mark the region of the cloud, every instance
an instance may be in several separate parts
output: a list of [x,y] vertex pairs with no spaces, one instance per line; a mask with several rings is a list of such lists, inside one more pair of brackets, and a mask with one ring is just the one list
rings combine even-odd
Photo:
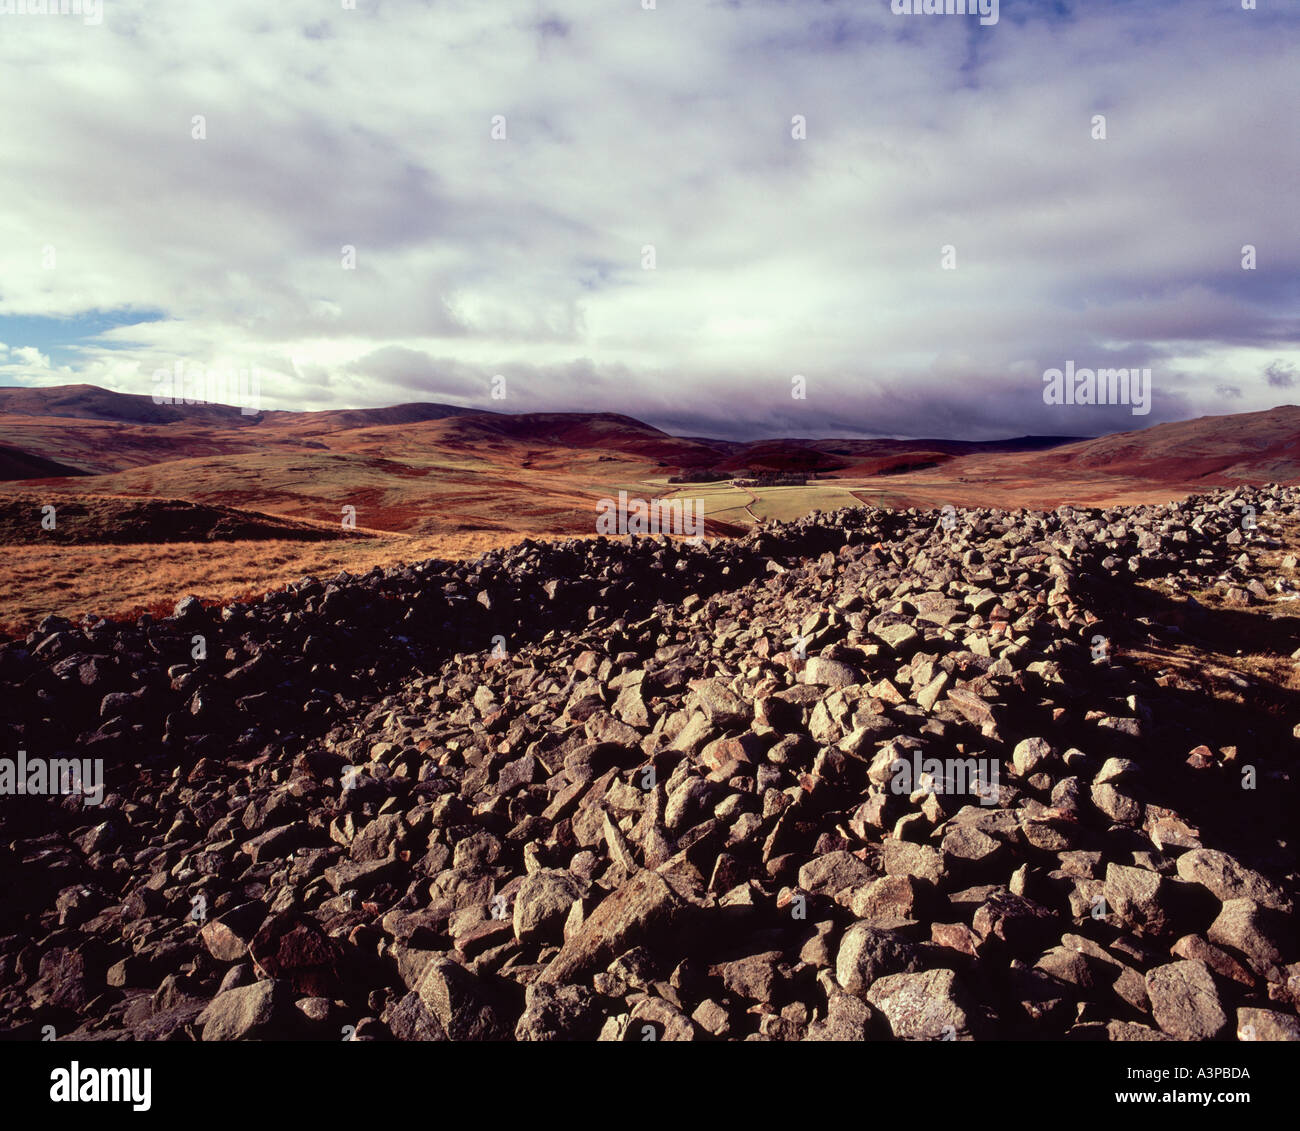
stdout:
[[[117,0],[97,28],[65,20],[7,19],[0,57],[40,128],[0,131],[0,321],[11,347],[0,378],[24,382],[87,381],[147,394],[153,369],[175,364],[265,367],[267,407],[302,409],[440,398],[487,408],[624,412],[690,434],[1001,436],[1026,433],[1083,435],[1208,413],[1269,408],[1280,384],[1257,373],[1300,344],[1300,236],[1291,218],[1300,160],[1288,118],[1256,109],[1294,100],[1293,13],[1237,10],[1218,1],[1005,5],[994,28],[963,18],[894,17],[884,1],[593,4],[586,0],[360,4],[354,11],[305,0],[167,6]],[[1072,359],[1078,365],[1151,367],[1153,412],[1044,405],[1041,374]],[[130,309],[163,311],[161,321],[106,331],[44,361],[14,364],[22,319]],[[508,376],[509,397],[490,401],[493,375]],[[792,375],[808,378],[807,400],[790,398]],[[1244,245],[1257,247],[1257,270],[1242,270]],[[1106,115],[1107,140],[1092,139],[1095,114]],[[205,117],[206,140],[192,137],[194,115]]]
[[1280,360],[1270,363],[1265,369],[1265,376],[1268,386],[1276,388],[1289,388],[1294,386],[1296,382],[1296,368],[1294,364]]

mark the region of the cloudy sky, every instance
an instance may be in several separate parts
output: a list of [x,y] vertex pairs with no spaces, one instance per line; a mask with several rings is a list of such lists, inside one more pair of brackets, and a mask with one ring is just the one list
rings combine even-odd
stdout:
[[[0,384],[91,384],[149,394],[157,368],[257,366],[264,407],[296,410],[430,400],[509,411],[618,411],[685,435],[882,435],[993,438],[1027,433],[1085,435],[1300,401],[1300,11],[1294,0],[1127,0],[1003,0],[994,26],[965,15],[895,15],[888,0],[625,0],[354,0],[223,0],[219,3],[102,0],[102,16],[20,14],[0,0],[0,61],[8,90],[0,142]],[[1152,408],[1044,405],[1043,372],[1066,365],[1150,367]],[[490,398],[494,375],[505,375],[506,399]],[[806,399],[792,398],[792,376],[805,377]],[[1255,247],[1256,269],[1243,270],[1244,245]]]

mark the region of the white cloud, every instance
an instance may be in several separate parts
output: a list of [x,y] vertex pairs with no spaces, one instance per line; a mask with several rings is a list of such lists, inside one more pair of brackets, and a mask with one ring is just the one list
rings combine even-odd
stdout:
[[[299,408],[440,398],[492,408],[624,411],[692,432],[1001,434],[1133,427],[1125,413],[1052,413],[1040,402],[1042,368],[1126,356],[1154,368],[1154,410],[1143,422],[1274,404],[1256,356],[1294,357],[1300,250],[1291,197],[1300,166],[1289,116],[1260,110],[1295,102],[1294,17],[1234,11],[1210,0],[1146,6],[1091,4],[1064,20],[1035,5],[982,30],[960,19],[901,18],[862,0],[591,5],[590,0],[399,3],[375,0],[350,11],[306,0],[168,6],[118,0],[97,28],[63,20],[6,20],[0,57],[33,128],[0,131],[0,245],[7,249],[0,315],[70,316],[123,307],[164,310],[165,320],[108,333],[58,369],[25,356],[25,381],[84,380],[147,393],[151,371],[176,361],[256,363],[279,376],[263,387],[267,407]],[[496,372],[513,375],[506,403],[487,396]],[[791,402],[789,377],[809,377],[808,401]],[[1240,270],[1242,245],[1258,247],[1259,271]],[[1089,137],[1095,113],[1107,115],[1107,141]],[[958,270],[940,269],[940,248],[956,246]],[[807,141],[790,138],[792,115],[806,116]],[[492,116],[505,115],[508,140],[490,138]],[[193,116],[205,116],[207,140],[191,138]],[[641,270],[645,244],[655,246],[656,271]],[[356,270],[342,268],[344,246],[356,247]],[[41,264],[47,244],[58,252],[54,271]]]

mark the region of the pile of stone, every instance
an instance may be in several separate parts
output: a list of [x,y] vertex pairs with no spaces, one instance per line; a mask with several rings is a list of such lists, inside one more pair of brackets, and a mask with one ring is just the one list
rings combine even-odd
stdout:
[[47,620],[24,641],[0,647],[4,754],[103,759],[104,797],[0,797],[0,1013],[11,1036],[93,1039],[743,1040],[1300,1039],[1293,717],[1196,693],[1138,656],[1156,643],[1195,647],[1225,615],[1187,595],[1215,588],[1248,607],[1294,585],[1280,533],[1300,515],[1300,490],[1271,486],[1198,496],[1167,506],[1047,511],[851,509],[763,527],[741,539],[693,544],[658,538],[530,543],[462,565],[437,561],[325,583],[308,578],[258,603],[211,610],[188,598],[164,621]]

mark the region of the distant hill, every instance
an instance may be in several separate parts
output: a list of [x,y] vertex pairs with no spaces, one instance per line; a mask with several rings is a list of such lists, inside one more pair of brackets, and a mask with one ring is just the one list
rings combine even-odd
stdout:
[[1205,417],[1075,442],[1026,458],[1023,465],[1052,474],[1098,474],[1149,478],[1154,482],[1192,482],[1205,479],[1217,482],[1300,482],[1300,406],[1286,405],[1259,412]]
[[[646,498],[683,489],[669,479],[712,479],[718,488],[707,492],[710,531],[731,534],[767,514],[784,516],[864,501],[892,507],[952,504],[1010,506],[1168,498],[1220,482],[1300,482],[1300,407],[1206,418],[1088,440],[1029,436],[988,443],[932,439],[765,439],[743,442],[673,435],[627,415],[612,413],[509,413],[422,401],[378,408],[313,411],[269,411],[246,417],[228,405],[154,405],[151,398],[81,385],[39,389],[0,388],[0,476],[42,492],[61,485],[80,494],[142,499],[181,498],[210,507],[228,507],[317,524],[336,525],[344,507],[354,507],[359,528],[418,536],[505,534],[538,537],[592,533],[595,502],[624,490]],[[810,474],[806,489],[755,497],[729,482],[789,472]],[[128,525],[139,525],[125,512],[114,512]]]
[[448,441],[470,442],[483,436],[501,437],[528,444],[587,451],[606,450],[644,458],[664,467],[692,467],[709,466],[719,458],[719,452],[704,442],[674,436],[626,415],[604,413],[527,413],[523,414],[475,414],[462,416],[451,423],[444,434]]
[[9,481],[82,476],[90,473],[75,467],[44,458],[5,444],[0,444],[0,479]]
[[122,394],[91,385],[70,385],[38,388],[0,387],[0,413],[20,416],[53,417],[146,424],[197,423],[219,427],[246,427],[255,422],[257,417],[242,415],[238,408],[218,404],[186,405],[153,404],[152,395]]
[[495,417],[501,415],[496,413],[432,402],[413,402],[391,406],[367,409],[324,410],[309,412],[291,412],[275,411],[262,414],[262,423],[281,428],[316,430],[343,430],[379,426],[403,425],[462,416],[482,416]]
[[480,414],[484,411],[437,403],[418,402],[368,409],[326,410],[311,412],[262,411],[245,415],[239,407],[221,404],[155,404],[152,395],[119,393],[88,384],[38,388],[0,387],[0,414],[166,425],[175,423],[244,428],[267,423],[281,428],[307,425],[333,430],[380,425],[405,424],[460,415]]

